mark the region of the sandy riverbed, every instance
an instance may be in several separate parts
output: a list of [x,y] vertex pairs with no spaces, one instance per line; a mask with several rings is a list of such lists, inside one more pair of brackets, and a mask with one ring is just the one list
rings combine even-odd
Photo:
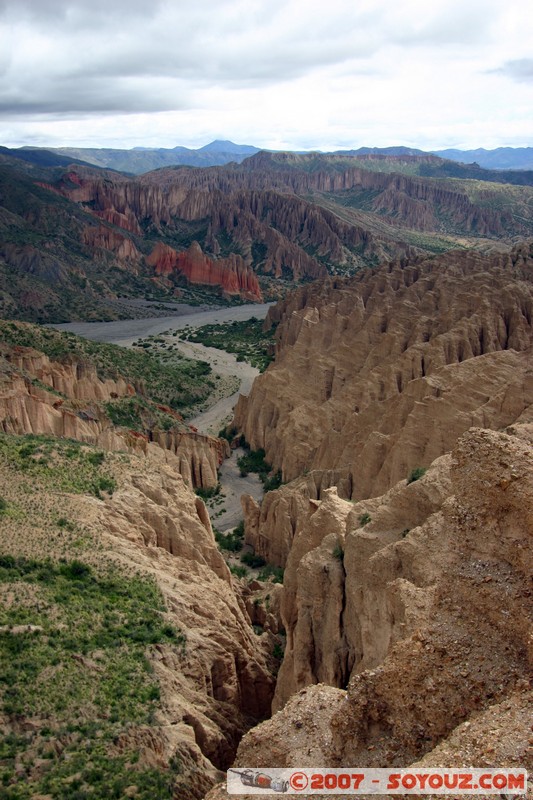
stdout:
[[[111,343],[129,347],[138,339],[186,328],[195,328],[210,324],[245,320],[254,316],[262,320],[266,315],[270,304],[247,304],[247,305],[198,311],[189,309],[177,316],[89,323],[84,322],[55,325],[57,329],[68,331],[92,340]],[[254,379],[259,373],[257,369],[244,362],[238,362],[233,354],[173,338],[179,349],[186,356],[207,361],[211,364],[214,373],[224,376],[236,375],[240,382],[239,390],[230,396],[221,398],[211,407],[188,421],[202,432],[216,435],[231,419],[234,406],[240,394],[248,394]],[[250,474],[245,478],[241,478],[236,462],[239,455],[234,451],[221,467],[220,476],[224,502],[209,509],[214,523],[220,530],[226,531],[234,527],[243,516],[239,498],[243,494],[250,494],[258,501],[263,495],[262,484],[256,475]]]

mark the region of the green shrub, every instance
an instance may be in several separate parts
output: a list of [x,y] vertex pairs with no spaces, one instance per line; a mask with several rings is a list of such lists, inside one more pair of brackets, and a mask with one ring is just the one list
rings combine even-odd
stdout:
[[246,567],[239,565],[230,564],[229,567],[231,573],[240,578],[244,578],[248,575],[248,571]]
[[371,522],[371,515],[366,512],[359,516],[359,522],[361,526],[364,526]]
[[221,490],[221,486],[218,482],[217,485],[213,487],[205,488],[200,487],[195,489],[196,495],[205,500],[212,498],[220,494]]
[[241,557],[241,562],[245,564],[251,568],[257,568],[265,566],[266,561],[263,557],[249,552],[245,552]]
[[222,533],[215,528],[214,531],[215,539],[220,548],[232,552],[236,552],[241,550],[243,546],[244,534],[244,524],[242,521],[231,533],[225,534]]
[[272,476],[266,478],[263,482],[263,487],[265,493],[279,488],[283,483],[282,479],[282,475],[281,471],[279,471]]
[[335,558],[342,562],[344,558],[344,551],[340,544],[337,544],[334,548],[332,553]]
[[407,485],[421,478],[426,472],[428,468],[418,467],[412,470],[407,479]]
[[4,514],[7,510],[8,504],[4,497],[0,495],[0,515]]
[[265,568],[260,571],[258,575],[258,579],[262,581],[266,581],[270,579],[275,583],[283,583],[284,573],[283,568],[274,566],[268,563]]
[[283,659],[284,653],[283,647],[278,643],[277,642],[274,646],[272,654],[274,658],[281,661]]

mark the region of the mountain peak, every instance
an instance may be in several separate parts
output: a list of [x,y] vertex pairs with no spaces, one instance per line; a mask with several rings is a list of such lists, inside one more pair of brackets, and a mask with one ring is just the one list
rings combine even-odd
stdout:
[[258,152],[258,148],[248,145],[243,145],[237,144],[229,140],[215,140],[210,143],[198,149],[198,152],[210,152],[215,151],[227,153],[244,154],[242,153],[251,154]]

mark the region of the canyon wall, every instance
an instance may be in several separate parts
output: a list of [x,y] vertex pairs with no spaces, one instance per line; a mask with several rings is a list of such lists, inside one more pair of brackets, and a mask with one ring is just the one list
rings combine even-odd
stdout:
[[236,295],[253,302],[262,302],[263,299],[257,278],[254,272],[244,261],[241,256],[233,254],[227,258],[215,260],[209,258],[205,255],[197,242],[193,242],[186,252],[178,252],[167,245],[159,242],[147,258],[146,263],[154,269],[156,275],[166,277],[174,275],[184,275],[190,283],[221,286],[225,294],[232,296]]
[[[184,652],[178,657],[171,646],[159,645],[152,654],[151,661],[162,690],[162,702],[157,721],[142,744],[165,761],[178,755],[183,763],[182,775],[190,796],[200,797],[220,770],[228,767],[233,758],[239,739],[253,721],[268,717],[274,684],[268,657],[274,643],[268,632],[259,638],[254,631],[238,586],[234,586],[229,570],[215,543],[207,511],[202,501],[190,492],[181,478],[168,467],[145,464],[137,459],[127,471],[117,491],[101,508],[92,525],[102,533],[112,550],[114,558],[123,569],[133,564],[145,574],[152,575],[164,596],[169,615],[186,637]],[[124,748],[138,746],[139,731],[135,731],[120,744]]]
[[417,467],[425,467],[452,447],[459,436],[471,426],[502,428],[521,418],[533,402],[533,282],[531,245],[524,245],[509,256],[483,256],[470,252],[455,252],[431,259],[394,263],[360,273],[351,280],[333,279],[296,291],[272,315],[278,319],[276,361],[256,380],[249,396],[239,399],[234,422],[254,449],[265,448],[267,459],[289,482],[307,470],[348,470],[353,500],[381,494]]
[[[525,767],[530,745],[529,713],[532,697],[527,677],[533,662],[531,646],[531,595],[528,580],[533,519],[533,423],[516,424],[503,432],[474,428],[462,435],[451,453],[436,460],[421,479],[408,484],[403,480],[384,495],[354,505],[338,498],[334,489],[327,490],[294,543],[285,573],[282,615],[287,628],[287,651],[278,679],[274,706],[283,710],[247,734],[240,744],[235,766],[257,767],[314,766],[390,767],[429,766]],[[220,800],[227,796],[222,786],[209,793],[209,800]]]
[[53,361],[39,351],[24,347],[10,347],[5,345],[0,348],[0,430],[5,433],[24,434],[46,434],[83,441],[106,449],[142,453],[150,460],[171,465],[185,480],[189,486],[208,488],[215,487],[218,481],[217,469],[229,452],[229,446],[225,440],[191,431],[181,424],[168,431],[156,429],[146,434],[114,426],[100,404],[108,400],[135,395],[135,388],[120,377],[101,379],[92,364],[78,362],[66,363]]

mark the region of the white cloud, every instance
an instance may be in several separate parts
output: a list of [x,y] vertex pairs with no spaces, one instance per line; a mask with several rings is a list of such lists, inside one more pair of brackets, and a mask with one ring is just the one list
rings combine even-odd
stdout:
[[532,144],[533,134],[530,49],[533,24],[527,0],[432,0],[404,0],[400,5],[380,0],[259,0],[169,0],[149,3],[135,0],[0,0],[0,141],[11,146],[28,143],[110,146],[201,144],[218,136],[265,146],[304,148],[404,144],[426,147]]

